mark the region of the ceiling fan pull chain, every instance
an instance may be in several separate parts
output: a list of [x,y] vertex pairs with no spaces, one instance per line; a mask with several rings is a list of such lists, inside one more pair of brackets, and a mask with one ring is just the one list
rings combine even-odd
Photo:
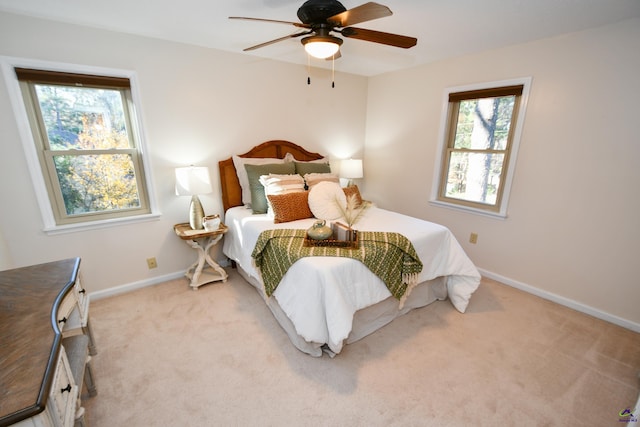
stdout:
[[307,67],[308,73],[307,84],[309,85],[311,84],[310,75],[310,56],[311,55],[307,54]]
[[332,88],[335,88],[335,55],[334,53],[332,60]]

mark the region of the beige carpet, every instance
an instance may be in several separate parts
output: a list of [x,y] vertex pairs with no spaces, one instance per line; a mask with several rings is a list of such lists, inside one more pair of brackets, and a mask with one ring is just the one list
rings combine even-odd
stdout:
[[635,405],[639,393],[640,335],[486,279],[463,316],[446,300],[412,312],[362,340],[346,347],[336,358],[314,358],[295,350],[255,290],[229,268],[230,280],[225,284],[211,284],[192,292],[184,279],[168,282],[112,298],[92,302],[91,315],[99,353],[92,360],[99,395],[84,400],[90,427],[146,426],[621,426],[619,411]]

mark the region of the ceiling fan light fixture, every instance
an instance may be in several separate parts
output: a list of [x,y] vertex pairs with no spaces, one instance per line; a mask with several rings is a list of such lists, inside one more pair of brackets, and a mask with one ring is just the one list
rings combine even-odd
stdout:
[[332,36],[317,36],[304,37],[301,41],[307,53],[312,56],[319,59],[325,59],[334,55],[338,52],[339,48],[343,41],[340,38]]

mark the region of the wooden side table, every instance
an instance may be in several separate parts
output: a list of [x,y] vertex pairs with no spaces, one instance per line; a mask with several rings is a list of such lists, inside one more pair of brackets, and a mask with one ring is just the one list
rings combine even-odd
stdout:
[[185,276],[191,280],[190,286],[196,291],[199,286],[216,281],[227,282],[228,275],[222,267],[210,257],[209,250],[220,241],[229,228],[221,223],[218,229],[213,231],[199,230],[192,230],[188,222],[174,225],[174,232],[198,253],[198,260],[187,269]]

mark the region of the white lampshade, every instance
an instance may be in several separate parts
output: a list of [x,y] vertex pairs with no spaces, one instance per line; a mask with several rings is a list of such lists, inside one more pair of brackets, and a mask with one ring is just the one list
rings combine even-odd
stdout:
[[363,177],[363,163],[361,159],[350,159],[346,160],[342,160],[340,167],[340,174],[341,178],[350,179],[357,179]]
[[175,168],[176,183],[175,188],[176,195],[183,196],[203,194],[212,193],[212,189],[209,171],[208,167],[198,167],[191,166],[187,167]]

